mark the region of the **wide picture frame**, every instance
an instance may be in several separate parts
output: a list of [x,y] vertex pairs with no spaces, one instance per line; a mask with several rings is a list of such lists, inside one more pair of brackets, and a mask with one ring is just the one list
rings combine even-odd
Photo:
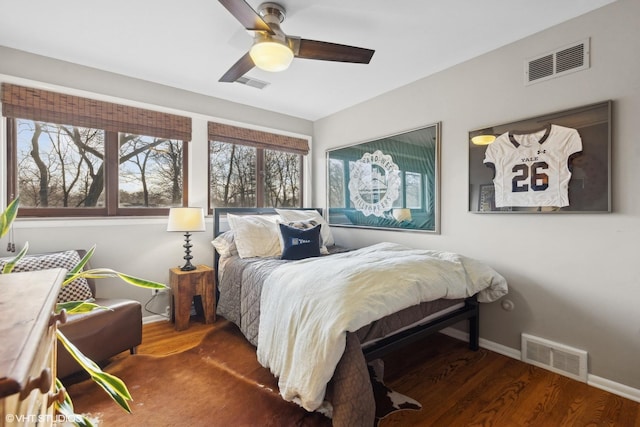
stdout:
[[612,212],[611,185],[612,100],[601,102],[499,125],[469,131],[469,211],[475,213],[607,213]]
[[327,172],[327,218],[330,225],[340,227],[350,227],[434,233],[440,233],[440,161],[441,123],[437,122],[426,126],[376,139],[328,150],[326,154]]

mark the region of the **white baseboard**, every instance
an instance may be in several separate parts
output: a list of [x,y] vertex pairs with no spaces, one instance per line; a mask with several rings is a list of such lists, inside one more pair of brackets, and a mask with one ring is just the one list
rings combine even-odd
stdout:
[[588,373],[587,383],[588,385],[601,389],[637,402],[640,402],[640,390],[619,383],[600,377]]
[[[521,359],[521,352],[506,346],[481,338],[480,337],[479,342],[480,347],[487,349],[506,356],[512,358],[519,360]],[[444,334],[463,341],[469,341],[469,333],[453,328],[449,327],[439,331]]]
[[170,320],[165,316],[161,315],[149,315],[151,316],[146,316],[142,318],[142,323],[145,324],[153,323],[162,321],[166,321]]
[[481,338],[480,337],[479,344],[480,346],[487,349],[503,355],[514,359],[521,360],[521,351],[512,348]]
[[[633,388],[607,379],[590,374],[587,374],[587,384],[594,387],[601,389],[625,398],[638,402],[640,402],[640,389]],[[517,360],[521,360],[521,351],[481,338],[479,342],[480,347],[503,355]],[[444,334],[463,341],[468,341],[469,337],[468,333],[449,327],[440,331]]]
[[467,333],[451,327],[447,327],[439,331],[442,333],[448,336],[464,341],[468,341],[469,334]]

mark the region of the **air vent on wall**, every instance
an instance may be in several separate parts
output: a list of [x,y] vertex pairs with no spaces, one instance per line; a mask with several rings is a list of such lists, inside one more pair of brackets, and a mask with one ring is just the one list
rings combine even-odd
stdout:
[[588,69],[590,65],[589,56],[589,38],[581,41],[562,47],[550,52],[529,59],[525,61],[525,84],[527,85],[543,81],[563,75],[581,70]]
[[574,379],[583,382],[587,382],[587,352],[541,338],[522,333],[522,340],[521,357],[523,361]]
[[243,76],[238,78],[235,82],[238,83],[259,89],[263,89],[270,84],[270,83],[255,79]]

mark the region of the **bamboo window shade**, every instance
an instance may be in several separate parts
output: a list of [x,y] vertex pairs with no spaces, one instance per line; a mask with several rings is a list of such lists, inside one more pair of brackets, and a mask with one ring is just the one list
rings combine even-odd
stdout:
[[0,99],[2,103],[2,115],[6,117],[18,118],[106,130],[116,132],[121,132],[186,141],[191,141],[192,125],[191,118],[91,99],[6,83],[2,83],[2,91]]
[[241,145],[246,145],[264,149],[272,149],[296,153],[296,154],[307,155],[309,151],[308,141],[304,139],[250,129],[224,124],[213,122],[208,122],[208,134],[209,140],[231,143]]

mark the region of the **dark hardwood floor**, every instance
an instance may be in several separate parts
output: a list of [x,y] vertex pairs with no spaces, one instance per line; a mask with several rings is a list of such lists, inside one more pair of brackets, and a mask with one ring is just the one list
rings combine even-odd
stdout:
[[[381,427],[402,426],[435,426],[439,427],[476,426],[516,427],[525,426],[601,426],[640,427],[640,404],[579,382],[484,349],[474,352],[468,350],[466,343],[441,334],[437,334],[385,358],[385,383],[395,390],[419,401],[423,406],[422,411],[403,411],[393,414],[381,422]],[[206,333],[220,323],[205,325],[197,321],[191,321],[189,329],[177,333],[170,322],[159,322],[145,325],[143,329],[143,343],[138,349],[139,354],[165,355],[185,350],[198,344]],[[118,357],[128,357],[124,353]]]

